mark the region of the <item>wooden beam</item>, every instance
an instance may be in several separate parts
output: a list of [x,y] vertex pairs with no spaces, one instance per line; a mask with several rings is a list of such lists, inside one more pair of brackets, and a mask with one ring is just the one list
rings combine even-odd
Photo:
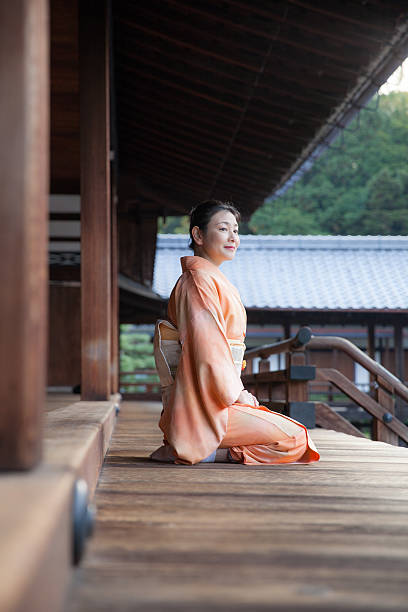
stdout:
[[111,389],[111,313],[112,303],[111,280],[111,206],[110,175],[109,84],[109,49],[106,1],[85,0],[80,3],[79,33],[80,55],[80,129],[81,163],[81,280],[82,294],[81,298],[82,314],[82,362],[81,391],[83,400],[105,400],[109,398]]
[[49,155],[49,33],[47,0],[29,0],[0,4],[0,129],[1,136],[0,157],[1,212],[0,217],[0,280],[2,288],[0,295],[0,469],[26,469],[35,466],[41,458],[42,436],[42,415],[44,407],[46,378],[47,258]]
[[[168,0],[167,4],[178,7],[182,11],[188,13],[194,13],[210,21],[214,21],[235,29],[268,39],[272,39],[274,34],[268,26],[268,21],[272,20],[277,23],[293,26],[307,32],[353,46],[361,45],[364,39],[369,43],[383,42],[381,37],[366,36],[363,32],[359,38],[353,37],[353,33],[344,31],[344,27],[338,28],[333,27],[333,22],[326,20],[324,26],[318,26],[314,14],[311,20],[309,16],[309,23],[304,17],[300,20],[292,17],[289,11],[284,15],[279,14],[279,12],[273,12],[273,4],[266,9],[264,9],[242,2],[227,2],[246,12],[247,14],[245,19],[240,18],[238,11],[235,13],[236,19],[227,19],[225,15],[212,12],[207,6],[205,11],[190,5],[188,6],[178,0]],[[254,13],[265,19],[263,29],[258,20],[253,19]]]
[[375,359],[376,344],[375,341],[375,325],[373,324],[369,324],[368,326],[367,341],[367,354],[373,359]]
[[151,218],[139,217],[135,214],[134,219],[119,217],[119,266],[120,272],[129,278],[143,285],[151,286],[153,279],[154,263],[156,246],[157,226],[157,218]]
[[80,221],[80,213],[73,213],[55,212],[51,212],[49,215],[49,220],[52,221]]
[[[367,352],[368,356],[375,360],[376,347],[375,332],[375,325],[371,323],[368,325],[367,332]],[[370,385],[370,389],[373,390],[375,380],[375,376],[370,371],[369,375]],[[382,439],[381,437],[377,439]]]
[[116,182],[112,194],[112,207],[111,232],[112,248],[111,271],[112,298],[111,313],[111,392],[115,394],[119,392],[119,301],[118,271],[119,273],[118,230],[118,199],[116,191]]

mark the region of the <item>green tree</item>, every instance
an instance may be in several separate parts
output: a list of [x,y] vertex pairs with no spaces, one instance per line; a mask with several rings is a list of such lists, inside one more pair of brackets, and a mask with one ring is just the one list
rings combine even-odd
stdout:
[[378,109],[373,101],[361,113],[359,121],[355,120],[334,144],[332,148],[327,149],[304,176],[282,196],[266,200],[263,206],[254,213],[249,222],[249,230],[257,233],[270,234],[370,234],[408,234],[407,208],[408,197],[406,161],[408,157],[408,92],[395,92],[386,96],[381,96]]
[[[155,362],[153,354],[153,346],[149,334],[137,332],[134,326],[129,324],[122,324],[120,327],[120,368],[121,372],[133,372],[137,370],[155,369]],[[143,383],[148,382],[156,382],[159,380],[157,375],[147,374],[141,372],[136,374],[121,376],[122,382],[135,382],[135,386],[127,386],[122,388],[121,392],[144,391]]]
[[164,219],[163,217],[159,218],[158,229],[159,233],[163,233],[164,234],[168,233],[173,234],[189,234],[189,216],[169,216]]

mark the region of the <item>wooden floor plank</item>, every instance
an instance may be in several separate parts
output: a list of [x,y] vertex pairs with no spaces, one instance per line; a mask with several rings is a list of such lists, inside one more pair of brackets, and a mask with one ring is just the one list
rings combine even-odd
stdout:
[[96,530],[81,566],[76,572],[67,597],[66,612],[88,612],[110,610],[177,611],[288,610],[406,610],[408,558],[408,450],[330,431],[314,430],[312,436],[322,456],[321,461],[312,465],[246,466],[227,464],[204,464],[193,466],[157,464],[148,460],[148,454],[161,443],[157,423],[160,405],[124,402],[95,496],[98,512]]

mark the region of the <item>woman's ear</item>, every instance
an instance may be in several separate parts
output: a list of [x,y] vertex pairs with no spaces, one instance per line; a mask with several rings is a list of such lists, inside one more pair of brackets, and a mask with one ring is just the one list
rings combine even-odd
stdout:
[[194,241],[198,246],[202,246],[203,242],[202,232],[198,226],[194,226],[192,229],[192,236],[194,240]]

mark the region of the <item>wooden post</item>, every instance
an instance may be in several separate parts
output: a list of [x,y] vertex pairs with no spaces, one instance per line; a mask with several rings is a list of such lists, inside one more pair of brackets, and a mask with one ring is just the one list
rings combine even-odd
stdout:
[[[288,353],[288,361],[286,391],[286,402],[287,406],[286,411],[287,415],[301,422],[309,428],[315,427],[315,410],[314,403],[308,401],[308,381],[314,378],[315,373],[313,368],[306,366],[305,351],[301,350]],[[298,371],[295,377],[293,371],[296,367],[300,368],[301,372]],[[313,369],[313,378],[309,375]]]
[[[392,393],[392,386],[387,383],[382,377],[378,376],[376,378],[378,385],[375,399],[381,406],[387,410],[387,418],[394,418],[395,413],[394,400]],[[373,417],[372,428],[372,436],[374,440],[386,442],[398,446],[398,435],[393,432],[379,419]]]
[[[394,326],[394,349],[395,371],[395,375],[404,383],[404,363],[403,340],[403,328],[402,323],[398,321]],[[398,418],[405,421],[406,415],[403,415],[403,403],[401,399],[397,396],[396,403],[396,413]]]
[[105,400],[109,398],[111,389],[111,314],[112,304],[111,283],[112,279],[111,250],[110,132],[109,127],[109,49],[106,2],[99,0],[83,0],[79,4],[80,109],[81,187],[81,284],[82,360],[81,391],[83,400]]
[[24,469],[33,467],[40,460],[42,443],[41,429],[44,406],[46,378],[47,302],[48,263],[47,258],[49,169],[49,29],[47,0],[29,0],[17,2],[0,3],[0,181],[1,188],[0,237],[0,412],[0,469]]
[[111,236],[112,244],[112,274],[111,278],[112,294],[111,323],[111,392],[116,394],[119,390],[119,336],[120,332],[119,325],[119,298],[118,275],[118,235],[117,212],[117,196],[114,190],[112,197],[112,232]]
[[402,334],[403,328],[402,324],[399,322],[394,324],[394,347],[395,369],[395,374],[402,382],[404,379],[404,367],[403,344],[403,336]]
[[[291,325],[289,321],[285,321],[283,325],[283,335],[284,333],[283,339],[287,339],[290,338],[291,329]],[[288,368],[290,363],[290,360],[289,353],[286,353],[285,358],[285,367]]]
[[[367,331],[367,352],[368,356],[375,360],[376,343],[375,338],[375,324],[369,324]],[[374,388],[375,379],[375,375],[370,373],[369,379],[370,381],[370,394]]]
[[375,359],[375,352],[376,348],[375,339],[375,325],[371,324],[368,325],[367,336],[367,354],[373,359]]

